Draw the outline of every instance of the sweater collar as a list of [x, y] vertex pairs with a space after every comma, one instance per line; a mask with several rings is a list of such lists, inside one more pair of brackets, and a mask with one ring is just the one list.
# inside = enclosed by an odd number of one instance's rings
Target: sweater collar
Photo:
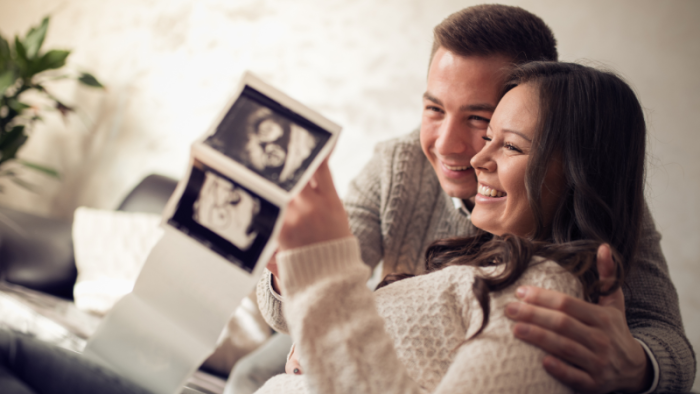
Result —
[[465, 216], [470, 220], [471, 218], [471, 213], [469, 209], [467, 208], [462, 199], [456, 197], [452, 197], [452, 202], [456, 210], [460, 213]]

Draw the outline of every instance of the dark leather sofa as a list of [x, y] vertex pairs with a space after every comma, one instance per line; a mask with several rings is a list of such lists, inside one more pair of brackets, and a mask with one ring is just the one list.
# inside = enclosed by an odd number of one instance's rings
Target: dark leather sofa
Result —
[[[77, 273], [74, 258], [71, 231], [72, 221], [42, 217], [6, 208], [0, 206], [0, 280], [67, 299], [72, 300]], [[118, 208], [119, 211], [136, 212], [161, 213], [168, 199], [176, 187], [177, 181], [161, 175], [150, 175], [145, 178], [127, 195]]]

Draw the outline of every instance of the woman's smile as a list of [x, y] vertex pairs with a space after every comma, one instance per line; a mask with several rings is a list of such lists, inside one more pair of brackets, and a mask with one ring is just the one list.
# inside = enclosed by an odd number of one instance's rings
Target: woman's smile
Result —
[[481, 183], [479, 183], [477, 192], [479, 196], [491, 198], [501, 198], [507, 196], [507, 193], [503, 191], [484, 185]]

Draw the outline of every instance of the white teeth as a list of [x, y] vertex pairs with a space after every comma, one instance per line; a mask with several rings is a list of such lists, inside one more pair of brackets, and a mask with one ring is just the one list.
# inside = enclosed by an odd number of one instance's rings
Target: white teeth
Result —
[[485, 196], [490, 197], [503, 197], [507, 194], [505, 192], [499, 191], [495, 189], [492, 189], [486, 186], [479, 184], [478, 189], [478, 193]]
[[472, 168], [471, 166], [449, 166], [443, 163], [444, 166], [448, 169], [454, 171], [463, 171]]

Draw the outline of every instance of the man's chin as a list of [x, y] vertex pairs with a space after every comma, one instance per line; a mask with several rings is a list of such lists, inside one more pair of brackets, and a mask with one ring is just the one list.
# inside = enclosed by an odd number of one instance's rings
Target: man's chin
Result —
[[477, 194], [477, 188], [478, 184], [476, 180], [467, 182], [452, 182], [448, 179], [441, 178], [439, 179], [441, 187], [445, 193], [449, 196], [453, 198], [458, 198], [473, 206], [476, 194]]

